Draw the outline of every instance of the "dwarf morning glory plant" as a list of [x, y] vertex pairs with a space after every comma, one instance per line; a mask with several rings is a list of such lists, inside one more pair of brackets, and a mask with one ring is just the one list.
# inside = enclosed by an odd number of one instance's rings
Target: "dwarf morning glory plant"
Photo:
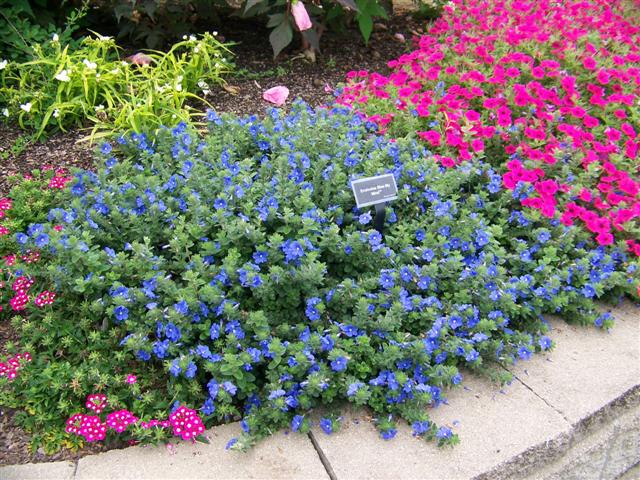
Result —
[[[242, 418], [244, 431], [231, 447], [244, 448], [278, 428], [307, 429], [310, 410], [350, 402], [371, 408], [384, 438], [392, 439], [400, 418], [413, 425], [414, 435], [448, 445], [458, 441], [454, 431], [431, 423], [425, 409], [443, 402], [446, 388], [463, 383], [459, 367], [495, 373], [498, 364], [512, 364], [551, 347], [543, 314], [562, 313], [574, 320], [609, 327], [613, 322], [596, 311], [594, 299], [620, 295], [634, 263], [627, 253], [613, 246], [597, 246], [582, 229], [546, 221], [526, 210], [507, 188], [496, 189], [491, 165], [475, 160], [455, 169], [446, 168], [412, 138], [391, 140], [379, 135], [375, 125], [341, 107], [316, 110], [297, 102], [289, 113], [271, 109], [264, 119], [211, 114], [210, 132], [201, 136], [183, 125], [162, 129], [156, 137], [126, 136], [106, 154], [119, 161], [94, 173], [77, 172], [60, 204], [40, 228], [24, 231], [22, 250], [37, 249], [38, 235], [47, 234], [49, 242], [41, 251], [44, 262], [19, 266], [40, 282], [55, 287], [57, 306], [45, 312], [25, 306], [44, 328], [27, 321], [22, 330], [36, 359], [27, 367], [34, 378], [53, 368], [63, 371], [64, 385], [78, 376], [77, 391], [65, 391], [63, 406], [32, 400], [23, 375], [13, 383], [12, 403], [22, 403], [41, 415], [72, 415], [78, 403], [98, 381], [139, 418], [155, 418], [174, 403], [200, 409], [206, 425]], [[386, 172], [395, 175], [400, 197], [388, 207], [383, 233], [361, 219], [373, 210], [356, 208], [349, 181]], [[136, 391], [112, 381], [124, 367], [137, 376]], [[319, 425], [328, 434], [338, 429], [338, 421], [326, 416]], [[87, 341], [93, 352], [84, 359]]]

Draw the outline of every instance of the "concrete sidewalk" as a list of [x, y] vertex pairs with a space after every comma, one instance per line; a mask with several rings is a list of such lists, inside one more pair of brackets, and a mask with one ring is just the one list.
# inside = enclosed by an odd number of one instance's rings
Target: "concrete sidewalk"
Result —
[[240, 431], [238, 423], [209, 430], [210, 444], [178, 444], [173, 455], [164, 447], [135, 447], [82, 458], [77, 462], [62, 462], [0, 467], [0, 480], [23, 479], [197, 479], [201, 478], [332, 479], [420, 478], [425, 479], [617, 479], [639, 479], [640, 445], [640, 308], [626, 302], [613, 311], [617, 321], [611, 333], [571, 325], [553, 318], [551, 336], [558, 344], [554, 351], [521, 363], [511, 370], [515, 377], [511, 385], [502, 389], [482, 380], [467, 375], [460, 389], [449, 392], [448, 403], [429, 412], [434, 422], [451, 425], [461, 438], [461, 444], [451, 449], [439, 449], [432, 444], [413, 438], [407, 425], [400, 425], [395, 439], [383, 442], [364, 411], [346, 411], [341, 431], [328, 437], [317, 428], [308, 436], [279, 432], [246, 453], [224, 451], [224, 444]]

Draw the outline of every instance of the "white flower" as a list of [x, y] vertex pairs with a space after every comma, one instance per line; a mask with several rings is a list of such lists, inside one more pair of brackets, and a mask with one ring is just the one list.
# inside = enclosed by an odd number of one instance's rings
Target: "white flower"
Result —
[[217, 36], [218, 34], [218, 32], [216, 31], [214, 31], [212, 32], [213, 36]]
[[91, 70], [95, 70], [97, 68], [97, 64], [88, 60], [89, 59], [85, 59], [84, 58], [83, 63], [87, 68]]
[[7, 108], [5, 108], [2, 110], [2, 114], [6, 117], [9, 117], [9, 112]]
[[209, 86], [208, 85], [205, 81], [201, 80], [196, 84], [202, 89], [203, 89]]
[[179, 83], [175, 86], [175, 90], [179, 92], [182, 91], [182, 84]]
[[105, 106], [101, 104], [96, 106], [95, 105], [94, 110], [96, 112], [103, 111], [105, 108]]
[[189, 41], [195, 42], [197, 39], [194, 35], [190, 35], [189, 37]]
[[121, 65], [127, 67], [129, 65], [128, 62], [124, 61], [121, 61]]
[[196, 46], [194, 49], [194, 53], [199, 53], [200, 49], [199, 46]]
[[101, 41], [106, 41], [111, 39], [113, 37], [109, 36], [98, 35], [98, 39]]
[[203, 89], [202, 91], [204, 96], [207, 96], [210, 92], [211, 91], [207, 89]]
[[183, 35], [182, 39], [183, 37], [183, 40], [187, 40], [188, 36], [187, 38], [187, 35]]
[[52, 36], [52, 42], [58, 42], [59, 40], [59, 35], [56, 33], [55, 32]]
[[60, 114], [59, 109], [55, 109], [52, 115], [54, 118], [58, 118]]
[[30, 102], [25, 103], [27, 104], [21, 104], [20, 107], [23, 111], [27, 112], [31, 112], [30, 111], [32, 107], [32, 103]]
[[1, 70], [5, 69], [8, 64], [8, 62], [7, 60], [4, 60], [0, 61], [0, 70]]
[[55, 79], [60, 81], [62, 82], [66, 82], [70, 81], [69, 72], [68, 70], [64, 69], [58, 73], [55, 77]]

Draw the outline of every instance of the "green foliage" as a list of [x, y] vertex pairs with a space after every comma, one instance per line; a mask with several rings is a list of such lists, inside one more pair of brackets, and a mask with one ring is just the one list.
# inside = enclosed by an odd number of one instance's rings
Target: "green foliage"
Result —
[[[0, 61], [4, 58], [19, 62], [30, 60], [33, 55], [32, 45], [41, 44], [51, 39], [54, 34], [58, 34], [61, 41], [67, 43], [72, 42], [72, 35], [79, 28], [79, 24], [88, 11], [85, 3], [80, 9], [70, 10], [64, 6], [64, 2], [41, 0], [0, 0]], [[65, 28], [60, 28], [64, 22]]]
[[[33, 359], [11, 384], [0, 377], [0, 403], [26, 407], [23, 424], [40, 435], [35, 439], [64, 441], [64, 419], [82, 409], [87, 394], [105, 392], [113, 408], [126, 408], [142, 419], [163, 417], [175, 402], [201, 410], [207, 425], [243, 418], [247, 429], [235, 448], [244, 448], [284, 426], [306, 431], [309, 413], [316, 408], [337, 409], [346, 402], [372, 409], [383, 437], [393, 437], [398, 418], [412, 423], [415, 434], [447, 446], [458, 442], [451, 429], [431, 424], [425, 409], [440, 402], [445, 389], [461, 382], [460, 366], [496, 376], [496, 365], [514, 363], [551, 346], [543, 313], [558, 313], [580, 322], [610, 327], [612, 320], [595, 309], [594, 298], [616, 297], [637, 267], [618, 247], [596, 248], [584, 231], [523, 213], [516, 197], [500, 187], [500, 178], [489, 165], [475, 159], [456, 169], [445, 169], [411, 138], [386, 139], [375, 134], [375, 126], [340, 108], [313, 110], [298, 102], [287, 115], [272, 109], [265, 119], [222, 117], [209, 111], [210, 133], [201, 137], [183, 125], [159, 131], [156, 136], [134, 135], [99, 149], [106, 165], [95, 173], [79, 171], [46, 220], [15, 236], [22, 250], [41, 248], [42, 260], [26, 264], [20, 261], [5, 271], [7, 287], [20, 272], [35, 282], [29, 297], [45, 287], [59, 294], [52, 306], [27, 304], [24, 317], [12, 320]], [[356, 209], [349, 179], [394, 172], [400, 197], [388, 206], [384, 238], [372, 228], [371, 209]], [[155, 433], [130, 430], [126, 435], [146, 441], [158, 440]], [[334, 416], [321, 420], [325, 432], [338, 429]], [[5, 322], [13, 314], [7, 305], [0, 314]], [[125, 382], [127, 373], [139, 378], [133, 387]], [[2, 302], [5, 306], [13, 293], [6, 288]]]
[[287, 0], [202, 0], [193, 1], [179, 0], [174, 1], [152, 0], [141, 2], [132, 2], [125, 0], [110, 0], [106, 1], [94, 0], [92, 4], [112, 14], [118, 22], [119, 38], [128, 38], [135, 42], [144, 41], [148, 48], [157, 48], [186, 33], [197, 29], [199, 25], [205, 24], [209, 26], [220, 24], [225, 16], [245, 18], [258, 18], [270, 29], [269, 40], [276, 56], [293, 41], [296, 31], [302, 35], [304, 45], [316, 50], [320, 50], [320, 38], [327, 27], [334, 29], [341, 29], [355, 21], [366, 43], [371, 33], [374, 19], [388, 17], [382, 0], [324, 0], [306, 4], [306, 8], [312, 17], [314, 27], [300, 33], [291, 12], [291, 2]]
[[151, 65], [134, 65], [120, 58], [119, 50], [112, 38], [100, 35], [84, 38], [75, 49], [58, 41], [48, 41], [41, 45], [33, 45], [34, 59], [23, 63], [8, 63], [0, 73], [0, 106], [4, 114], [1, 118], [8, 122], [17, 122], [22, 128], [35, 131], [35, 139], [54, 131], [66, 129], [73, 125], [84, 125], [87, 119], [93, 124], [91, 136], [109, 135], [114, 131], [150, 131], [162, 125], [191, 119], [195, 112], [185, 103], [189, 100], [202, 100], [197, 93], [208, 91], [211, 86], [223, 82], [222, 76], [231, 70], [231, 65], [227, 59], [230, 51], [210, 33], [198, 38], [191, 36], [176, 44], [167, 52], [147, 52], [146, 57]]

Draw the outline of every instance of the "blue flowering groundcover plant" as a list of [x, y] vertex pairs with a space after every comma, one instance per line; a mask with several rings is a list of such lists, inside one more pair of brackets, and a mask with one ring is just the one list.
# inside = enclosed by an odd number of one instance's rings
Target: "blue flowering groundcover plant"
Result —
[[[458, 440], [448, 427], [431, 423], [426, 409], [442, 401], [445, 388], [462, 382], [461, 367], [505, 380], [501, 364], [512, 364], [552, 345], [543, 313], [558, 313], [573, 321], [609, 328], [613, 319], [595, 310], [595, 298], [617, 299], [638, 268], [616, 247], [596, 247], [581, 229], [567, 227], [519, 207], [518, 192], [503, 190], [498, 167], [476, 159], [453, 169], [442, 169], [425, 148], [408, 139], [391, 140], [377, 134], [374, 126], [344, 108], [314, 109], [297, 102], [289, 113], [270, 109], [265, 119], [209, 115], [209, 132], [201, 136], [182, 125], [161, 131], [154, 139], [136, 134], [100, 149], [104, 166], [95, 173], [78, 171], [63, 201], [49, 213], [49, 221], [32, 227], [20, 239], [23, 249], [41, 248], [44, 261], [23, 267], [27, 274], [59, 295], [52, 307], [29, 310], [29, 318], [13, 320], [34, 359], [0, 397], [4, 404], [21, 405], [32, 414], [22, 421], [36, 431], [62, 431], [65, 419], [81, 408], [87, 393], [106, 392], [113, 407], [126, 408], [143, 420], [163, 414], [176, 403], [198, 409], [208, 425], [242, 418], [243, 434], [234, 444], [240, 449], [280, 428], [308, 431], [313, 408], [337, 409], [347, 402], [372, 409], [383, 439], [395, 436], [397, 418], [408, 421], [416, 435], [448, 445]], [[400, 198], [388, 205], [384, 232], [373, 229], [372, 208], [357, 210], [349, 182], [355, 178], [394, 173]], [[132, 427], [126, 433], [143, 442], [162, 439], [162, 431]], [[335, 415], [326, 415], [318, 424], [328, 434], [339, 427]], [[130, 373], [138, 377], [134, 386], [122, 380]]]

